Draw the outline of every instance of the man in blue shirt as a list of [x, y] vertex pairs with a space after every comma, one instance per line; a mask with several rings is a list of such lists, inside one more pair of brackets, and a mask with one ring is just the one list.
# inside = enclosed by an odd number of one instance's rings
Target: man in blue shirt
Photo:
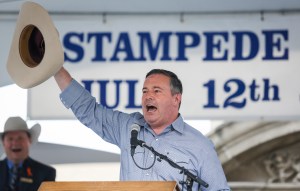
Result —
[[[76, 81], [71, 76], [63, 67], [54, 76], [56, 81], [62, 92], [60, 96], [63, 103], [67, 108], [71, 108], [76, 117], [85, 125], [91, 129], [103, 139], [118, 146], [121, 151], [121, 161], [120, 180], [161, 181], [171, 181], [175, 180], [181, 186], [182, 190], [191, 190], [195, 191], [200, 189], [213, 191], [224, 190], [230, 190], [221, 165], [212, 143], [197, 130], [185, 123], [179, 111], [182, 95], [182, 85], [176, 74], [166, 70], [158, 69], [151, 70], [146, 76], [143, 87], [142, 104], [143, 115], [138, 112], [129, 114], [107, 108], [97, 103], [95, 98]], [[133, 124], [137, 124], [140, 128], [137, 139], [144, 141], [147, 146], [152, 148], [157, 152], [168, 158], [177, 165], [186, 169], [194, 176], [209, 184], [208, 188], [194, 180], [192, 185], [187, 186], [187, 176], [178, 169], [173, 167], [165, 160], [156, 160], [156, 155], [147, 148], [139, 146], [135, 148], [133, 155], [131, 155], [131, 146], [130, 142], [131, 134], [131, 128]]]

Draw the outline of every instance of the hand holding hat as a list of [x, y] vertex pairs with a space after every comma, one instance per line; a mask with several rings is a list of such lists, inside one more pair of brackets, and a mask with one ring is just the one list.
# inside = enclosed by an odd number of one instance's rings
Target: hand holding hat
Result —
[[17, 24], [13, 38], [7, 64], [7, 69], [9, 74], [15, 83], [22, 88], [30, 88], [36, 86], [45, 81], [55, 74], [62, 66], [64, 62], [64, 54], [62, 46], [60, 42], [58, 33], [48, 13], [44, 8], [37, 4], [32, 2], [25, 2], [22, 6], [18, 17]]

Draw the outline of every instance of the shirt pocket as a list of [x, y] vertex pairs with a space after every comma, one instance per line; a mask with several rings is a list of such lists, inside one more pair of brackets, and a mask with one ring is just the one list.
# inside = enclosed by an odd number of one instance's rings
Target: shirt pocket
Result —
[[183, 166], [187, 168], [189, 163], [189, 158], [186, 154], [182, 152], [178, 152], [178, 150], [174, 150], [170, 149], [171, 150], [165, 151], [165, 155], [171, 160], [180, 166]]
[[145, 167], [144, 163], [145, 149], [145, 148], [138, 146], [135, 149], [133, 157], [131, 157], [131, 148], [127, 149], [127, 152], [129, 156], [129, 159], [128, 164], [126, 168], [127, 168], [128, 173], [136, 172], [140, 170], [142, 170], [137, 166], [144, 167]]
[[160, 176], [165, 178], [170, 179], [172, 176], [172, 179], [178, 179], [178, 178], [183, 176], [179, 175], [182, 173], [180, 168], [190, 169], [191, 167], [190, 160], [188, 156], [181, 152], [179, 152], [176, 150], [169, 149], [168, 151], [164, 151], [164, 155], [167, 157], [179, 167], [177, 168], [168, 163], [166, 160], [161, 159], [160, 160], [158, 156], [158, 161], [162, 161], [158, 163], [160, 169], [165, 169], [160, 171]]

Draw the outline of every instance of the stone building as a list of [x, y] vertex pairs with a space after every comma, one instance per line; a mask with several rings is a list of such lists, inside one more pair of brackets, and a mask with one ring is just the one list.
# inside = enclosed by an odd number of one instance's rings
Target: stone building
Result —
[[238, 122], [226, 122], [214, 130], [209, 136], [215, 144], [218, 154], [224, 168], [226, 176], [233, 191], [300, 191], [300, 121], [249, 121], [240, 121]]

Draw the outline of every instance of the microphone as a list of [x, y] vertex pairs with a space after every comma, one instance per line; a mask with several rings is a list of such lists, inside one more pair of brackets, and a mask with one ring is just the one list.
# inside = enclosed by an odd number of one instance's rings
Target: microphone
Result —
[[140, 126], [136, 124], [132, 124], [131, 127], [131, 137], [130, 141], [131, 147], [131, 156], [133, 156], [136, 148], [138, 144], [138, 141], [137, 136], [140, 130]]

